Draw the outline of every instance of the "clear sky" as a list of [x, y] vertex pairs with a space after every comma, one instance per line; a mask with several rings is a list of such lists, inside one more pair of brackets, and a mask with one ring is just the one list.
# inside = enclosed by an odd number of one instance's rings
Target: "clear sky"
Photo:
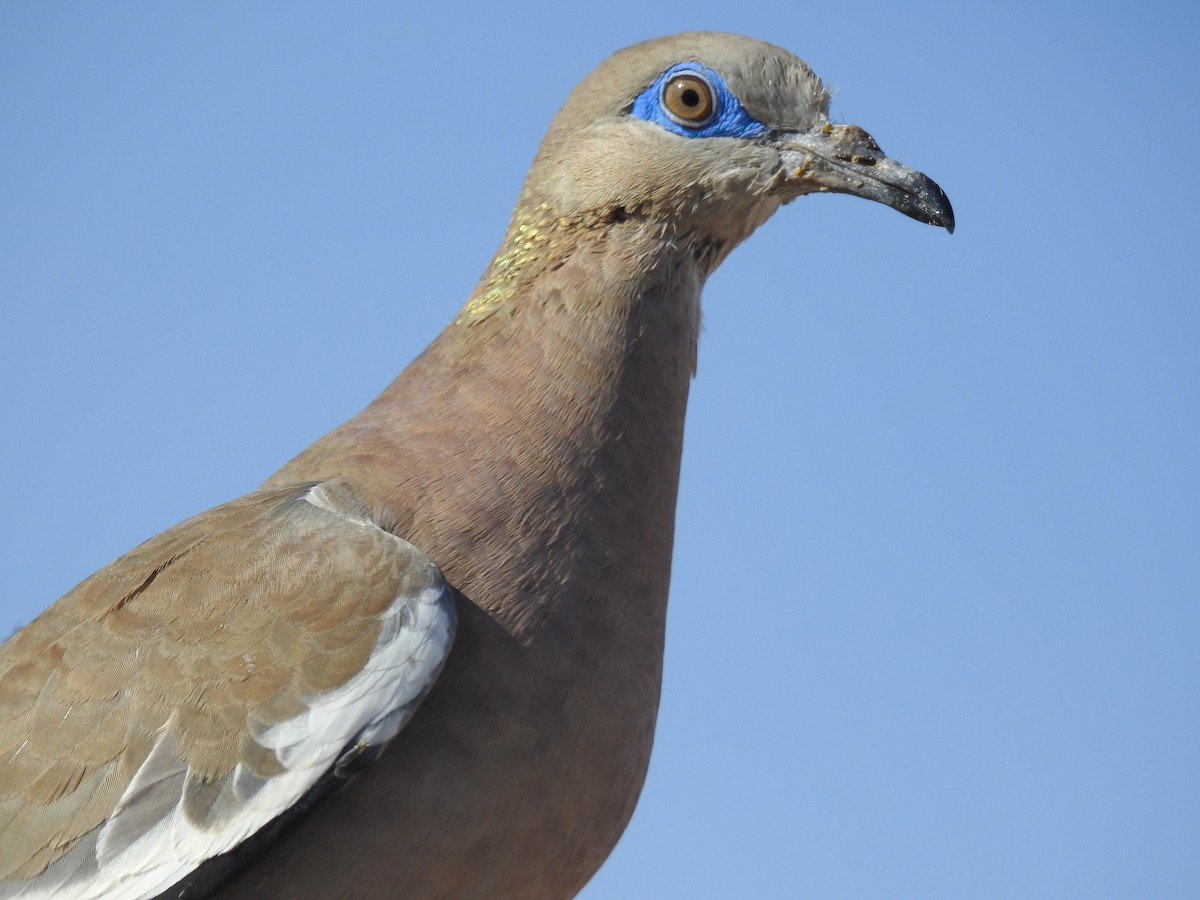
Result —
[[630, 829], [584, 898], [1184, 898], [1200, 893], [1200, 299], [1195, 273], [1200, 15], [1192, 3], [766, 3], [424, 4], [72, 4], [15, 1], [0, 5], [0, 468], [4, 475], [0, 609], [6, 629], [26, 620], [92, 571], [169, 524], [251, 489], [287, 458], [366, 403], [452, 316], [492, 253], [541, 132], [570, 87], [608, 52], [645, 37], [697, 27], [743, 32], [792, 49], [837, 88], [834, 118], [866, 127], [890, 155], [940, 181], [959, 215], [954, 236], [851, 197], [808, 197], [791, 204], [729, 259], [708, 285], [700, 364], [689, 413], [662, 710], [649, 782]]

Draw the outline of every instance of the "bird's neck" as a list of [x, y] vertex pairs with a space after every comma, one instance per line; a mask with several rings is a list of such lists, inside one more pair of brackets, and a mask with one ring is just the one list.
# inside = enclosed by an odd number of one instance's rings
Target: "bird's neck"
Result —
[[[432, 556], [455, 584], [517, 632], [535, 627], [547, 605], [607, 567], [630, 567], [630, 590], [646, 591], [648, 603], [665, 604], [686, 401], [695, 358], [703, 267], [672, 249], [660, 231], [636, 222], [562, 222], [535, 206], [527, 216], [519, 213], [493, 262], [458, 315], [370, 406], [287, 465], [272, 481], [349, 476], [385, 524]], [[498, 580], [520, 585], [536, 567], [525, 563], [559, 553], [560, 565], [541, 568], [554, 583], [522, 585], [523, 597], [501, 596]], [[469, 570], [469, 558], [500, 561], [487, 575]]]

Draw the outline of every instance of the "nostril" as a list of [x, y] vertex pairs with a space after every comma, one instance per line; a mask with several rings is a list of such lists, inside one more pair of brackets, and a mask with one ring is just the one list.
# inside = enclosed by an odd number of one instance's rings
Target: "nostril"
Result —
[[880, 148], [872, 136], [861, 128], [855, 126], [853, 129], [857, 142], [871, 151], [877, 153], [882, 152]]

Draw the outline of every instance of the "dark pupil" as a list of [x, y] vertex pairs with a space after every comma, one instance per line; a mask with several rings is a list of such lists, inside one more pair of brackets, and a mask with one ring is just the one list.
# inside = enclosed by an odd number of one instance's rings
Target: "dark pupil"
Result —
[[700, 103], [700, 98], [697, 91], [692, 88], [685, 88], [681, 95], [681, 99], [684, 104], [689, 107], [697, 107]]

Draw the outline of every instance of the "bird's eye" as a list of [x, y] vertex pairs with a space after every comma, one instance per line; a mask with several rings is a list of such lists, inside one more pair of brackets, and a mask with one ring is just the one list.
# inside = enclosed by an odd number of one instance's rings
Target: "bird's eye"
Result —
[[670, 67], [636, 96], [626, 112], [632, 117], [653, 123], [676, 135], [688, 138], [728, 137], [753, 138], [762, 134], [767, 127], [750, 116], [718, 73], [698, 62], [685, 61]]
[[707, 80], [695, 73], [684, 72], [670, 78], [664, 83], [661, 95], [663, 108], [671, 119], [678, 124], [688, 128], [698, 128], [710, 123], [714, 113], [714, 96], [713, 91]]

